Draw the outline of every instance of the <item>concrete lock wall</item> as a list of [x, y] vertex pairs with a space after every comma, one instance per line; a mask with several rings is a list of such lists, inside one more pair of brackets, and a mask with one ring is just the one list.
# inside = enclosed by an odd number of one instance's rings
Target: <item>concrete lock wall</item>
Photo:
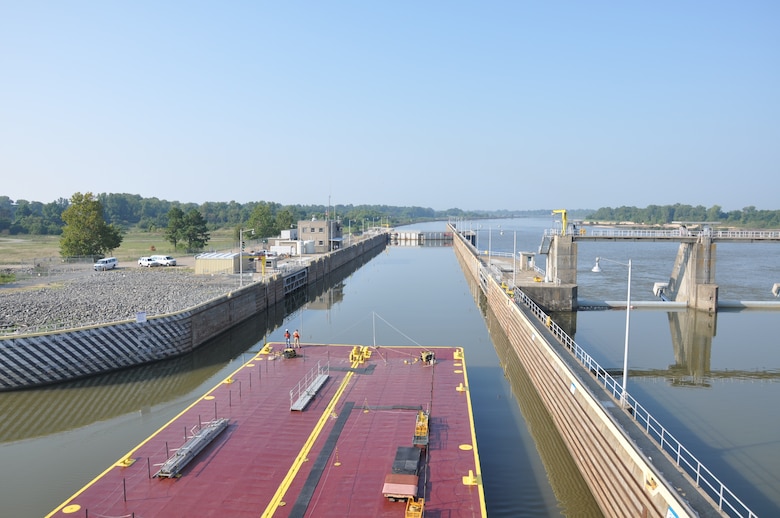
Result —
[[716, 244], [712, 242], [711, 238], [701, 237], [694, 243], [680, 243], [677, 255], [666, 293], [669, 298], [676, 301], [685, 301], [688, 306], [704, 311], [713, 312], [717, 311], [719, 290], [715, 280], [716, 254]]
[[[285, 300], [285, 279], [281, 273], [266, 281], [253, 283], [194, 307], [175, 313], [156, 316], [138, 321], [130, 320], [57, 332], [0, 337], [0, 390], [12, 390], [67, 381], [158, 361], [188, 353], [241, 322]], [[345, 248], [321, 256], [310, 263], [306, 284], [316, 283], [335, 270], [387, 243], [386, 235], [379, 235]]]
[[643, 517], [648, 516], [698, 516], [686, 503], [681, 500], [666, 481], [644, 457], [606, 411], [598, 398], [609, 399], [606, 394], [595, 394], [582, 383], [581, 376], [588, 374], [582, 369], [580, 373], [572, 369], [556, 351], [557, 340], [509, 296], [495, 279], [483, 275], [480, 283], [481, 263], [463, 239], [454, 239], [454, 249], [465, 274], [484, 289], [488, 304], [498, 320], [511, 345], [524, 367], [579, 469], [605, 516]]

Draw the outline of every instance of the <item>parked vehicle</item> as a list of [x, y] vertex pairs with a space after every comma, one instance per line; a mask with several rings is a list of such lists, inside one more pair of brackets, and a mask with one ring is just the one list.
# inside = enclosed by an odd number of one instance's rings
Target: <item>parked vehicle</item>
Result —
[[138, 262], [139, 266], [152, 267], [156, 266], [160, 266], [160, 263], [154, 260], [150, 257], [141, 257]]
[[154, 255], [150, 258], [158, 263], [162, 266], [176, 266], [176, 259], [170, 256], [162, 255]]
[[97, 261], [93, 266], [95, 271], [104, 271], [116, 268], [118, 263], [117, 259], [114, 257], [110, 257], [108, 258], [104, 258]]

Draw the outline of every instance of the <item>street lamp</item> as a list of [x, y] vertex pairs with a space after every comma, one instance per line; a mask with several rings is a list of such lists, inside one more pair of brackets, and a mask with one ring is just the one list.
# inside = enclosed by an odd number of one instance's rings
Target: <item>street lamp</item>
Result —
[[517, 253], [516, 236], [516, 230], [514, 231], [513, 248], [513, 291], [516, 285], [516, 257]]
[[303, 251], [301, 247], [300, 232], [298, 223], [290, 223], [290, 230], [292, 231], [293, 228], [295, 228], [294, 238], [291, 231], [291, 240], [295, 243], [290, 245], [291, 256], [296, 255], [300, 258]]
[[240, 228], [239, 232], [240, 242], [239, 262], [240, 264], [240, 287], [243, 287], [243, 252], [245, 245], [243, 237], [243, 233], [246, 231], [250, 231], [253, 236], [254, 234], [254, 229], [248, 229]]
[[625, 338], [624, 349], [623, 372], [622, 390], [621, 399], [621, 406], [625, 408], [627, 401], [627, 385], [628, 365], [629, 343], [630, 316], [631, 300], [631, 283], [632, 263], [630, 258], [627, 263], [619, 262], [601, 257], [597, 257], [595, 266], [592, 268], [592, 272], [599, 273], [602, 271], [599, 264], [600, 260], [611, 262], [628, 267], [627, 295], [626, 308], [626, 315]]
[[[488, 265], [490, 268], [491, 264], [491, 260], [492, 240], [492, 228], [489, 224], [489, 236], [488, 257]], [[503, 235], [503, 231], [500, 230], [500, 225], [498, 225], [498, 227], [500, 235]]]

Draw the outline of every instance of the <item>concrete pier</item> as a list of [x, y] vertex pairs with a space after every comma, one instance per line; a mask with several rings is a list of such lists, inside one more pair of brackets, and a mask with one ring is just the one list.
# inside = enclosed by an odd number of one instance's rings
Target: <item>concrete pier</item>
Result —
[[669, 299], [680, 302], [685, 302], [689, 307], [708, 312], [716, 312], [718, 305], [718, 287], [715, 283], [716, 251], [716, 245], [709, 236], [702, 236], [692, 243], [684, 242], [680, 245], [668, 286], [664, 292]]
[[[520, 294], [511, 290], [496, 272], [492, 259], [486, 264], [466, 239], [455, 239], [453, 246], [465, 275], [478, 284], [485, 295], [487, 303], [528, 375], [563, 439], [573, 459], [605, 516], [616, 517], [719, 517], [725, 515], [711, 497], [699, 488], [636, 422], [631, 407], [625, 408], [615, 396], [615, 383], [602, 372], [591, 372], [579, 362], [590, 361], [561, 328], [525, 295], [525, 287], [520, 287], [527, 277], [516, 282]], [[549, 301], [552, 297], [540, 289], [538, 298]], [[576, 301], [576, 285], [573, 290], [565, 289]], [[565, 247], [557, 249], [566, 253], [576, 247]], [[612, 393], [605, 390], [605, 380], [613, 389]], [[565, 268], [558, 270], [558, 275], [567, 275]], [[517, 300], [527, 300], [528, 304], [520, 304]]]

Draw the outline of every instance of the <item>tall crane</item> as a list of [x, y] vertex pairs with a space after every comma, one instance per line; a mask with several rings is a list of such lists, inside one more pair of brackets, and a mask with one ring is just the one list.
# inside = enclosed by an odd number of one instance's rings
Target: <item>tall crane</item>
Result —
[[568, 224], [567, 219], [567, 213], [566, 209], [556, 209], [552, 211], [553, 216], [555, 214], [561, 214], [562, 216], [562, 230], [561, 235], [564, 236], [566, 235], [567, 227]]

